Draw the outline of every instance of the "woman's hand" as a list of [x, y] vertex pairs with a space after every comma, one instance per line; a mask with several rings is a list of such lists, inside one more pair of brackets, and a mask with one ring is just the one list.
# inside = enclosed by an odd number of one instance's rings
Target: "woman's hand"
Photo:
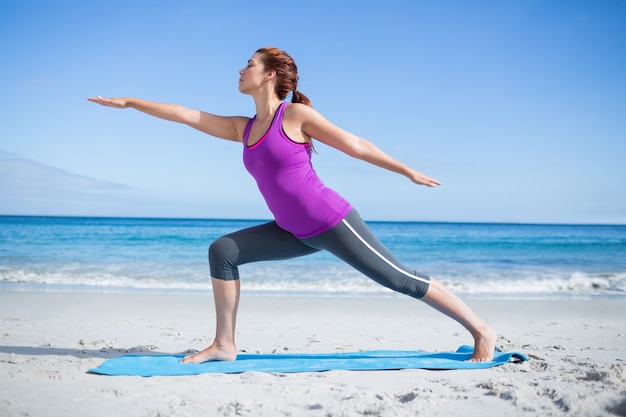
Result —
[[415, 183], [420, 185], [424, 185], [430, 187], [434, 187], [442, 184], [439, 181], [426, 175], [422, 173], [411, 169], [407, 176], [411, 181]]
[[90, 101], [104, 106], [118, 108], [128, 108], [128, 99], [124, 98], [104, 98], [99, 96], [95, 98], [86, 98]]

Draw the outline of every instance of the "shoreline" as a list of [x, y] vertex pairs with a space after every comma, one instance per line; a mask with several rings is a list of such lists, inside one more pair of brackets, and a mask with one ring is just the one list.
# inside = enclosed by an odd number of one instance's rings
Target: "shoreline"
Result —
[[[212, 298], [212, 291], [209, 286], [204, 288], [164, 287], [153, 287], [101, 285], [66, 284], [47, 284], [23, 282], [0, 281], [0, 292], [80, 293], [91, 294], [151, 294], [174, 295], [206, 295]], [[559, 293], [488, 293], [453, 291], [464, 300], [501, 300], [524, 301], [574, 300], [626, 300], [626, 294], [620, 293], [600, 293], [588, 294], [563, 292]], [[359, 298], [370, 299], [374, 298], [389, 299], [405, 298], [405, 295], [390, 291], [352, 292], [347, 291], [343, 292], [335, 291], [262, 290], [248, 289], [242, 286], [242, 296], [253, 297], [288, 298], [296, 297], [303, 298]]]
[[[106, 377], [86, 373], [108, 358], [130, 353], [179, 353], [208, 346], [214, 332], [212, 294], [0, 291], [0, 388], [0, 415], [63, 416], [71, 415], [198, 416], [246, 415], [253, 416], [358, 416], [365, 415], [398, 416], [495, 415], [499, 416], [570, 415], [583, 416], [626, 415], [625, 369], [626, 365], [626, 299], [524, 300], [466, 298], [471, 307], [499, 332], [498, 347], [527, 354], [532, 360], [484, 370], [440, 371], [414, 370], [390, 371], [337, 371], [295, 374], [265, 374], [253, 372], [230, 375], [208, 374], [189, 377]], [[377, 349], [449, 351], [472, 341], [464, 328], [421, 303], [406, 297], [277, 297], [243, 294], [240, 306], [237, 332], [239, 352], [280, 353], [332, 352]]]

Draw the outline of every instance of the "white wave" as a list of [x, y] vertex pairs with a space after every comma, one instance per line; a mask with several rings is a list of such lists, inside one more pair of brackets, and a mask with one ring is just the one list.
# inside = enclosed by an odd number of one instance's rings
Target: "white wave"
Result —
[[[500, 274], [479, 278], [475, 277], [443, 276], [438, 278], [458, 294], [506, 296], [626, 296], [626, 272], [613, 273], [555, 272], [532, 274], [527, 272], [513, 277]], [[70, 286], [78, 290], [82, 288], [100, 289], [117, 288], [128, 288], [154, 290], [198, 290], [207, 291], [212, 288], [205, 268], [200, 271], [189, 270], [182, 278], [180, 274], [175, 278], [168, 277], [163, 271], [157, 276], [126, 275], [127, 270], [117, 268], [81, 270], [77, 268], [64, 268], [60, 270], [30, 269], [0, 268], [0, 284], [25, 284], [39, 286]], [[296, 294], [309, 293], [324, 295], [390, 295], [391, 291], [349, 269], [337, 268], [330, 268], [302, 275], [300, 269], [287, 266], [280, 268], [273, 267], [251, 268], [242, 280], [242, 290], [247, 292]]]
[[91, 287], [102, 288], [109, 287], [122, 288], [126, 287], [130, 288], [147, 289], [176, 289], [205, 290], [210, 289], [210, 282], [179, 281], [162, 278], [137, 278], [101, 272], [87, 272], [75, 273], [44, 271], [22, 270], [0, 270], [0, 282], [42, 285], [62, 285], [76, 287]]
[[545, 295], [626, 295], [626, 272], [610, 274], [593, 274], [577, 271], [572, 273], [562, 274], [548, 274], [537, 277], [516, 278], [511, 280], [501, 279], [489, 279], [481, 281], [467, 281], [443, 280], [453, 291], [461, 293], [472, 294]]

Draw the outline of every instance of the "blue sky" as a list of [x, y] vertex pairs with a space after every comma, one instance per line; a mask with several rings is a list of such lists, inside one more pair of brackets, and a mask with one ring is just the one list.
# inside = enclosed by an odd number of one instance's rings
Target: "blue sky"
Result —
[[56, 1], [8, 0], [0, 3], [0, 109], [0, 214], [234, 218], [271, 218], [254, 184], [242, 165], [240, 145], [211, 138], [184, 126], [158, 120], [134, 111], [105, 108], [85, 101], [88, 96], [134, 96], [157, 101], [178, 103], [221, 115], [253, 115], [253, 100], [237, 91], [238, 71], [257, 48], [271, 44], [286, 50], [297, 60], [301, 89], [330, 121], [370, 140], [396, 158], [440, 180], [444, 185], [435, 189], [416, 186], [404, 178], [350, 158], [318, 143], [314, 164], [323, 180], [350, 200], [367, 220], [584, 223], [626, 223], [626, 1], [325, 1], [305, 2], [281, 1]]

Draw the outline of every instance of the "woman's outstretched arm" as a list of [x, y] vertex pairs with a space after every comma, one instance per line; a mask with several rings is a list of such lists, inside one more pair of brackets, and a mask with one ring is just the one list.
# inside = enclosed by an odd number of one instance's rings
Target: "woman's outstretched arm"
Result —
[[187, 125], [212, 136], [228, 140], [241, 142], [243, 137], [243, 131], [247, 122], [249, 119], [245, 117], [231, 117], [219, 116], [188, 108], [180, 105], [155, 102], [134, 98], [104, 98], [99, 96], [94, 98], [88, 98], [89, 101], [100, 104], [104, 106], [116, 108], [133, 108], [139, 111], [158, 118]]
[[302, 131], [308, 135], [351, 156], [383, 168], [403, 175], [410, 179], [414, 183], [431, 187], [442, 185], [439, 181], [427, 175], [417, 171], [393, 158], [381, 150], [374, 144], [364, 139], [344, 130], [333, 124], [326, 119], [317, 111], [307, 106], [293, 105], [295, 117], [302, 121]]

